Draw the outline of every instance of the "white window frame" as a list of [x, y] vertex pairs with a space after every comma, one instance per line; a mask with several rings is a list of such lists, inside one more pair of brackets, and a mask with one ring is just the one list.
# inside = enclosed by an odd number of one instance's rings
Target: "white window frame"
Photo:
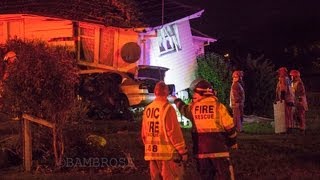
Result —
[[181, 44], [180, 42], [179, 33], [178, 29], [177, 24], [169, 24], [171, 25], [166, 25], [162, 27], [162, 28], [158, 30], [158, 35], [157, 37], [160, 56], [170, 53], [175, 52], [182, 50]]

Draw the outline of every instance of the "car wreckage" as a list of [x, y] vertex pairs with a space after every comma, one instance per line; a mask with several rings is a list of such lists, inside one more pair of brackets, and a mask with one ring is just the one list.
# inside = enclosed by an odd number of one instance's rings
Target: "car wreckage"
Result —
[[[79, 97], [88, 104], [89, 108], [88, 116], [97, 119], [119, 119], [133, 120], [133, 116], [131, 110], [135, 108], [143, 108], [155, 99], [154, 88], [157, 82], [164, 81], [165, 73], [169, 69], [164, 67], [144, 65], [139, 65], [135, 74], [115, 70], [97, 69], [80, 70], [80, 82], [78, 90]], [[169, 85], [170, 95], [175, 95], [175, 86], [171, 84]]]

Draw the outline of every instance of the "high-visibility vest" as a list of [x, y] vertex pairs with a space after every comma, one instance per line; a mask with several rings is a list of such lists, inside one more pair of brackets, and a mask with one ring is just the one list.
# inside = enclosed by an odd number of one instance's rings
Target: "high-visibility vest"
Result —
[[162, 103], [162, 102], [155, 101], [147, 106], [144, 111], [143, 120], [143, 126], [146, 137], [145, 140], [145, 160], [171, 160], [175, 149], [174, 147], [168, 138], [165, 127], [165, 118], [168, 110], [171, 105], [167, 102]]

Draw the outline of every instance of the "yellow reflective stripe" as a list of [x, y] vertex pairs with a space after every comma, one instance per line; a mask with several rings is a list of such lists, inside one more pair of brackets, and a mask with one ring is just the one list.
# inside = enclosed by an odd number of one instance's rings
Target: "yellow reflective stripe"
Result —
[[205, 158], [215, 158], [224, 157], [228, 157], [230, 156], [229, 152], [223, 152], [221, 153], [214, 153], [200, 154], [196, 154], [196, 158], [202, 158], [200, 159]]
[[174, 145], [177, 149], [184, 148], [185, 147], [185, 143], [183, 142], [179, 143], [178, 143]]
[[171, 145], [171, 142], [167, 142], [163, 141], [164, 142], [150, 140], [146, 140], [145, 143], [147, 145]]
[[237, 136], [237, 132], [234, 133], [228, 137], [232, 138], [235, 138]]
[[168, 160], [172, 159], [173, 154], [171, 153], [145, 153], [145, 155], [144, 159], [147, 160]]
[[231, 124], [227, 126], [225, 126], [225, 130], [226, 128], [228, 130], [233, 128], [234, 126], [233, 121], [232, 124]]
[[219, 129], [213, 128], [215, 129], [211, 128], [200, 128], [196, 130], [198, 131], [197, 132], [201, 133], [214, 132], [225, 132], [221, 129]]

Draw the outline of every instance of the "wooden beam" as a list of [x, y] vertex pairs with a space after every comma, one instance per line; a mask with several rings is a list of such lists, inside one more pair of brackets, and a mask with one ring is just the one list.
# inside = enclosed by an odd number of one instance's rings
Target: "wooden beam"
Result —
[[32, 139], [31, 135], [30, 124], [29, 120], [25, 119], [23, 119], [23, 137], [24, 135], [23, 144], [23, 159], [25, 171], [29, 172], [31, 171], [32, 161]]
[[46, 126], [50, 128], [54, 128], [55, 126], [55, 124], [47, 121], [43, 119], [32, 116], [27, 114], [23, 114], [22, 117], [27, 120], [40, 124]]
[[116, 68], [109, 66], [101, 64], [94, 64], [96, 63], [81, 61], [82, 60], [78, 61], [78, 64], [84, 66], [92, 67], [93, 68], [97, 68], [109, 70], [117, 70]]

